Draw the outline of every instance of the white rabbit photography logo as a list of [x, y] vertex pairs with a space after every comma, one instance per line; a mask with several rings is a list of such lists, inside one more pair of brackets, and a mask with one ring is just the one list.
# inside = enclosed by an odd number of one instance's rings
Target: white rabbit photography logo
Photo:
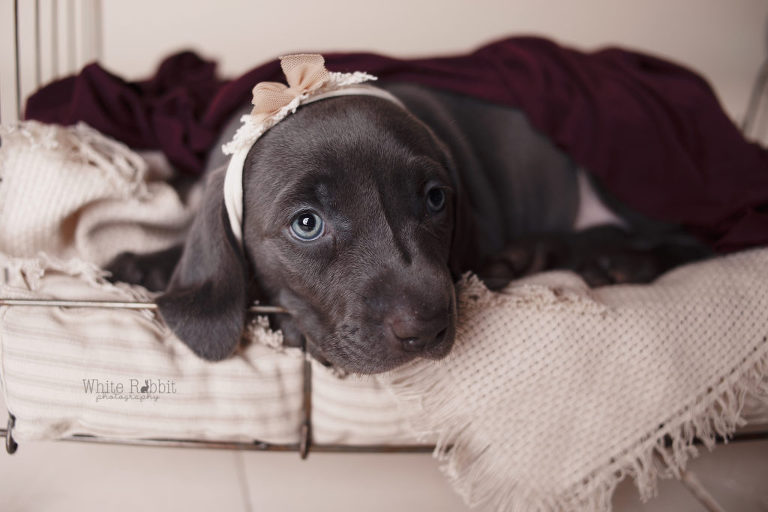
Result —
[[84, 393], [93, 396], [96, 402], [111, 400], [143, 402], [147, 401], [156, 402], [161, 396], [176, 393], [176, 382], [169, 379], [142, 379], [130, 378], [126, 382], [107, 379], [82, 379]]

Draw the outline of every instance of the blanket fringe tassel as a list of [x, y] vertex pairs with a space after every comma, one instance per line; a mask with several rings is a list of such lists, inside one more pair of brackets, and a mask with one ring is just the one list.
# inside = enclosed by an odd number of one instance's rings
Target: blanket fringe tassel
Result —
[[[509, 462], [493, 456], [491, 444], [479, 445], [469, 431], [470, 421], [445, 400], [432, 403], [428, 414], [413, 416], [412, 426], [426, 437], [438, 437], [434, 456], [442, 462], [441, 468], [468, 506], [498, 511], [535, 512], [573, 510], [610, 511], [613, 493], [618, 483], [628, 476], [633, 477], [643, 502], [656, 495], [658, 478], [682, 478], [688, 460], [698, 455], [696, 440], [712, 451], [718, 437], [728, 439], [738, 427], [746, 424], [742, 412], [746, 398], [751, 395], [768, 406], [768, 343], [764, 337], [738, 367], [670, 419], [652, 435], [643, 439], [563, 492], [555, 495], [536, 489], [525, 488], [513, 480], [507, 480], [502, 488], [497, 484], [498, 476], [509, 473]], [[403, 374], [391, 383], [398, 397], [418, 407], [425, 395], [441, 397], [452, 396], [447, 390], [435, 390], [436, 381], [429, 373], [415, 370]], [[439, 425], [439, 431], [435, 432], [435, 425]]]

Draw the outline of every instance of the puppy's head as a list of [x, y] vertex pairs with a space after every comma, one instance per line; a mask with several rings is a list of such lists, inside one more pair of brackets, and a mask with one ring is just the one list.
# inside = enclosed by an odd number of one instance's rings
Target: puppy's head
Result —
[[[177, 334], [199, 354], [212, 360], [226, 357], [237, 343], [243, 326], [249, 282], [254, 278], [266, 302], [286, 307], [290, 313], [277, 319], [288, 343], [299, 344], [303, 338], [312, 354], [350, 372], [373, 373], [387, 370], [418, 356], [438, 359], [450, 351], [455, 333], [456, 305], [449, 259], [454, 228], [455, 194], [449, 159], [430, 130], [400, 107], [382, 98], [347, 96], [306, 105], [267, 132], [250, 150], [243, 172], [244, 202], [243, 255], [232, 241], [221, 203], [221, 193], [206, 202], [208, 220], [198, 220], [167, 292], [159, 300], [162, 314]], [[181, 314], [183, 322], [172, 319]]]

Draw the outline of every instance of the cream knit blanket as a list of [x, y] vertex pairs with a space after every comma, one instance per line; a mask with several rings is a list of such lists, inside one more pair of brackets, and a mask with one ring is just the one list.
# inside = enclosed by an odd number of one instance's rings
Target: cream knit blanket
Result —
[[165, 248], [182, 239], [191, 220], [200, 195], [196, 189], [190, 194], [191, 200], [185, 205], [170, 185], [162, 181], [150, 181], [150, 167], [145, 160], [122, 144], [106, 137], [84, 124], [66, 128], [29, 121], [12, 126], [0, 126], [1, 146], [0, 151], [0, 252], [17, 257], [34, 257], [40, 252], [63, 258], [77, 258], [104, 265], [121, 252], [136, 250], [148, 252]]
[[[627, 475], [634, 477], [643, 498], [653, 495], [656, 477], [676, 475], [696, 451], [691, 442], [698, 437], [711, 449], [715, 434], [726, 435], [743, 423], [743, 404], [748, 397], [768, 404], [768, 250], [763, 248], [676, 269], [649, 286], [615, 286], [589, 290], [577, 275], [564, 272], [547, 273], [511, 284], [503, 293], [491, 293], [470, 276], [459, 285], [460, 318], [456, 348], [446, 360], [438, 362], [417, 361], [380, 378], [402, 405], [402, 415], [427, 437], [439, 439], [437, 454], [454, 484], [468, 502], [492, 510], [608, 510], [614, 485]], [[105, 378], [126, 362], [132, 347], [147, 345], [151, 350], [128, 359], [138, 373], [150, 357], [154, 373], [186, 379], [188, 392], [148, 416], [141, 406], [130, 405], [148, 417], [143, 421], [166, 420], [159, 430], [211, 436], [189, 420], [181, 427], [167, 420], [193, 409], [201, 392], [211, 404], [219, 403], [210, 390], [224, 393], [224, 409], [234, 412], [232, 388], [226, 386], [215, 364], [198, 361], [153, 318], [126, 311], [106, 313], [1, 308], [2, 385], [10, 406], [27, 414], [18, 425], [35, 438], [36, 415], [52, 429], [45, 435], [86, 430], [95, 423], [122, 436], [120, 415], [141, 435], [142, 420], [112, 404], [112, 417], [93, 407], [76, 408], [85, 402], [79, 389], [75, 405], [46, 403], [47, 392], [72, 388], [72, 379], [97, 368]], [[101, 263], [120, 249], [119, 224], [108, 224], [104, 232], [80, 227], [88, 208], [111, 202], [115, 216], [157, 216], [134, 211], [140, 203], [151, 211], [151, 200], [134, 171], [142, 166], [134, 154], [85, 127], [62, 129], [27, 123], [20, 129], [4, 130], [0, 161], [0, 253], [30, 257], [41, 249], [62, 257], [76, 256]], [[73, 269], [49, 259], [4, 259], [11, 276], [10, 288], [29, 296], [70, 294], [89, 289], [96, 294], [143, 296], [140, 290], [106, 286], [93, 270]], [[228, 363], [237, 373], [240, 385], [253, 377], [265, 380], [266, 399], [288, 429], [295, 421], [293, 414], [274, 401], [287, 374], [295, 391], [295, 355], [274, 362], [253, 346]], [[325, 372], [322, 395], [335, 404], [341, 389], [371, 386], [355, 379], [338, 381]], [[50, 348], [77, 353], [68, 361], [87, 361], [85, 368], [57, 368], [63, 354], [45, 358]], [[375, 403], [380, 394], [362, 391], [350, 400], [361, 411]], [[262, 327], [250, 330], [255, 342], [274, 343], [274, 336]], [[384, 420], [369, 412], [367, 427], [374, 429]], [[87, 173], [81, 183], [56, 173]], [[36, 185], [41, 176], [57, 182], [56, 188]], [[261, 434], [283, 440], [279, 429], [267, 428]], [[104, 331], [88, 331], [88, 314]], [[237, 438], [243, 431], [228, 425], [223, 430]], [[245, 421], [249, 433], [266, 427]], [[160, 246], [173, 237], [154, 237]], [[32, 389], [40, 403], [27, 400]], [[60, 279], [79, 279], [80, 285]]]

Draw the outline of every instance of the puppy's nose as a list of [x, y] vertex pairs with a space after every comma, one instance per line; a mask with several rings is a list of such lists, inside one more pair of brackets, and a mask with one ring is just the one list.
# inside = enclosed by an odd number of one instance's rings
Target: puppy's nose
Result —
[[441, 341], [445, 336], [448, 326], [448, 320], [447, 315], [442, 315], [429, 320], [424, 320], [416, 318], [412, 316], [400, 316], [393, 319], [390, 324], [392, 332], [399, 342], [403, 350], [407, 352], [421, 352], [426, 348]]

